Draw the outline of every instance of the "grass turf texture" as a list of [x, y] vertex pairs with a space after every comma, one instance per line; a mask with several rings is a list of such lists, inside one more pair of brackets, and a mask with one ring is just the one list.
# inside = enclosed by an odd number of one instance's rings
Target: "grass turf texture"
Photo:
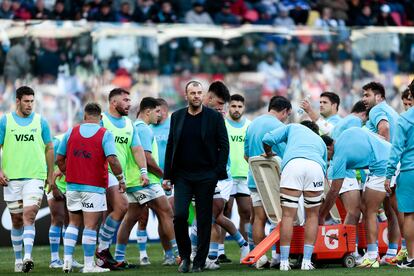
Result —
[[[206, 271], [202, 274], [217, 275], [273, 275], [277, 274], [282, 275], [307, 275], [307, 273], [311, 273], [315, 275], [325, 275], [329, 276], [337, 274], [346, 275], [398, 275], [413, 275], [413, 271], [409, 270], [401, 270], [396, 267], [382, 266], [378, 269], [357, 269], [359, 268], [348, 269], [335, 265], [331, 265], [326, 268], [317, 269], [316, 271], [307, 272], [303, 272], [299, 270], [293, 270], [289, 272], [281, 272], [275, 269], [258, 270], [242, 265], [238, 264], [239, 256], [239, 250], [236, 244], [231, 240], [226, 243], [226, 255], [234, 262], [231, 264], [222, 264], [220, 269], [215, 271]], [[171, 266], [165, 267], [161, 265], [163, 258], [163, 254], [159, 243], [149, 243], [147, 251], [151, 261], [151, 265], [128, 270], [105, 273], [103, 275], [148, 275], [171, 274], [180, 275], [177, 271], [177, 266]], [[31, 274], [54, 275], [64, 275], [61, 269], [49, 269], [50, 254], [48, 246], [34, 246], [33, 259], [35, 263], [35, 267]], [[0, 275], [17, 275], [13, 272], [14, 266], [14, 256], [11, 247], [2, 247], [0, 250]], [[137, 263], [138, 255], [138, 251], [135, 244], [129, 244], [127, 251], [127, 260], [131, 263]], [[75, 259], [83, 263], [82, 246], [77, 246], [75, 252]], [[60, 256], [63, 257], [63, 248], [61, 245], [61, 251]], [[74, 272], [73, 274], [80, 274]]]

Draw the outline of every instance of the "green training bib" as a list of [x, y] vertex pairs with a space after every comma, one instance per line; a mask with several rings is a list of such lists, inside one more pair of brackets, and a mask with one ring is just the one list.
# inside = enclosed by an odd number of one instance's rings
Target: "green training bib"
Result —
[[225, 121], [227, 129], [230, 148], [230, 156], [231, 174], [233, 178], [247, 178], [248, 170], [249, 169], [248, 164], [244, 158], [244, 146], [246, 131], [250, 123], [250, 121], [246, 119], [244, 124], [242, 128], [237, 128], [233, 126], [226, 120]]
[[6, 176], [10, 179], [20, 179], [24, 178], [31, 179], [38, 179], [45, 180], [47, 177], [47, 167], [45, 153], [45, 145], [42, 138], [41, 117], [35, 113], [32, 122], [26, 126], [20, 126], [14, 119], [12, 113], [7, 113], [6, 118], [7, 122], [3, 147], [2, 164], [2, 168]]

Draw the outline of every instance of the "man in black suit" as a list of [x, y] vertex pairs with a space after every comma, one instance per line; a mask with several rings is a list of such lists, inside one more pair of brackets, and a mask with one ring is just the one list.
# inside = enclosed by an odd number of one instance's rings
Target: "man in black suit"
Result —
[[189, 106], [173, 113], [171, 117], [170, 131], [166, 151], [163, 185], [164, 189], [170, 189], [169, 182], [175, 186], [174, 195], [174, 204], [175, 208], [174, 225], [177, 244], [182, 261], [178, 272], [189, 273], [190, 265], [191, 243], [188, 234], [188, 224], [189, 206], [193, 195], [195, 199], [198, 240], [198, 250], [193, 262], [193, 272], [201, 271], [204, 267], [209, 248], [211, 230], [213, 194], [218, 180], [227, 179], [226, 166], [229, 153], [229, 143], [224, 120], [221, 114], [209, 108], [202, 105], [203, 87], [198, 81], [191, 81], [186, 85], [185, 93]]

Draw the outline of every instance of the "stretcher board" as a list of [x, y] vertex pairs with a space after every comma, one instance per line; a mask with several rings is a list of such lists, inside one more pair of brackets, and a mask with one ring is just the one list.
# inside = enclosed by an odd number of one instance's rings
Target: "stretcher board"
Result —
[[278, 224], [276, 228], [263, 240], [241, 261], [242, 264], [246, 264], [251, 265], [255, 263], [275, 244], [279, 241], [280, 237], [280, 224]]
[[267, 216], [270, 222], [276, 224], [281, 221], [282, 215], [282, 211], [280, 201], [280, 164], [281, 162], [279, 157], [270, 158], [266, 158], [262, 156], [257, 156], [249, 158], [249, 163], [252, 173], [254, 179], [256, 184], [257, 190], [262, 200], [263, 206]]

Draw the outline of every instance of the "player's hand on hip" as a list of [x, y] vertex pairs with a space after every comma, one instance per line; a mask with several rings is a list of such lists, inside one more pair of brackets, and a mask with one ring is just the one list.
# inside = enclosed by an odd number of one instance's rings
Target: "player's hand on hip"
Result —
[[166, 179], [167, 180], [163, 180], [162, 184], [162, 188], [166, 191], [170, 191], [172, 188], [172, 184], [170, 180]]
[[124, 193], [125, 193], [126, 189], [126, 185], [124, 181], [122, 180], [120, 181], [119, 182], [119, 192]]
[[149, 185], [149, 179], [147, 174], [143, 174], [142, 176], [141, 174], [141, 179], [140, 181], [142, 186], [144, 187]]
[[0, 171], [0, 185], [3, 186], [8, 186], [9, 179], [7, 177], [3, 172], [4, 171]]
[[63, 193], [60, 191], [55, 183], [51, 184], [49, 184], [49, 191], [51, 188], [53, 196], [53, 197], [56, 201], [60, 201], [65, 199]]
[[390, 185], [391, 180], [390, 179], [386, 179], [384, 183], [384, 187], [387, 193], [392, 194], [392, 191]]

